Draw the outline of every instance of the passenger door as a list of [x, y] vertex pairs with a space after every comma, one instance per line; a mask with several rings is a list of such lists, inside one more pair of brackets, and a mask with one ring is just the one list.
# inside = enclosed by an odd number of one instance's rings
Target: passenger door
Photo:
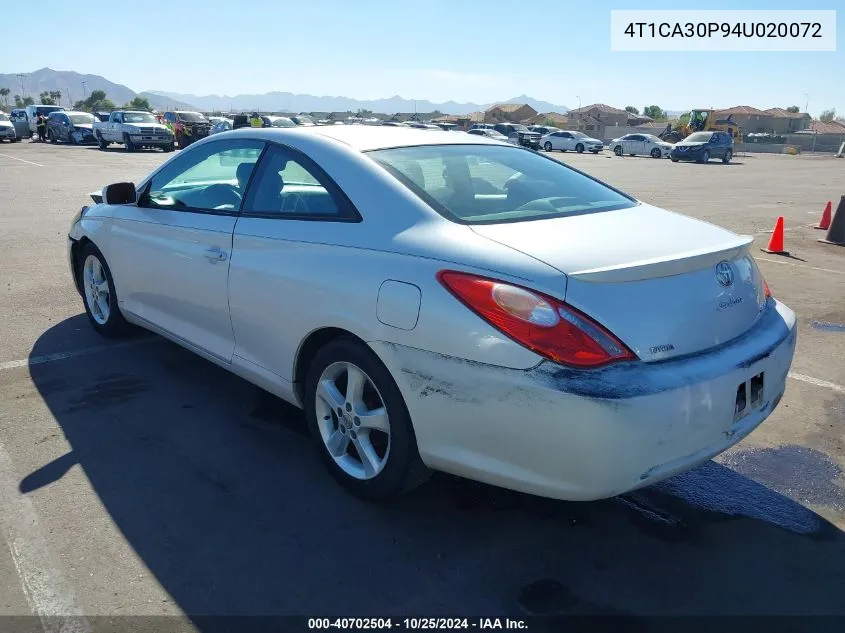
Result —
[[227, 139], [206, 144], [181, 154], [157, 172], [140, 188], [138, 204], [116, 207], [110, 233], [108, 258], [123, 309], [215, 360], [229, 362], [235, 346], [229, 314], [228, 279], [233, 230], [242, 204], [242, 194], [264, 147], [261, 141]]
[[643, 155], [647, 153], [645, 138], [643, 135], [633, 134], [628, 137], [628, 143], [625, 151], [629, 154]]
[[308, 307], [322, 305], [332, 309], [345, 310], [343, 305], [332, 306], [332, 290], [330, 281], [337, 272], [333, 269], [337, 247], [331, 247], [335, 234], [357, 229], [349, 224], [359, 222], [360, 218], [346, 197], [322, 169], [298, 151], [279, 145], [269, 145], [254, 176], [234, 231], [233, 252], [229, 277], [229, 304], [236, 345], [234, 362], [259, 375], [280, 377], [287, 382], [293, 382], [293, 359], [302, 340], [315, 326]]
[[574, 150], [574, 144], [572, 134], [568, 132], [558, 132], [559, 137], [556, 149], [567, 150]]

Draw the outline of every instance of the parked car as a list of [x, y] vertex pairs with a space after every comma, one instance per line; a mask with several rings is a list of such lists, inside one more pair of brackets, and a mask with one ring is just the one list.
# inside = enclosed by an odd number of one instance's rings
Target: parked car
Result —
[[545, 151], [551, 152], [555, 150], [564, 152], [569, 151], [574, 151], [581, 153], [585, 151], [589, 151], [595, 154], [603, 150], [604, 144], [601, 140], [590, 137], [583, 133], [578, 131], [565, 131], [561, 130], [550, 133], [541, 138], [541, 145]]
[[209, 134], [211, 135], [227, 131], [234, 129], [232, 119], [223, 118], [222, 120], [212, 125]]
[[527, 126], [530, 131], [539, 133], [542, 137], [553, 132], [556, 132], [560, 130], [560, 128], [549, 126], [536, 125]]
[[494, 129], [494, 124], [490, 123], [475, 123], [471, 124], [469, 129]]
[[669, 156], [672, 149], [673, 145], [651, 134], [628, 134], [611, 141], [609, 145], [613, 152], [618, 156], [628, 155], [633, 156], [650, 156], [654, 158], [661, 158]]
[[728, 163], [732, 160], [734, 143], [731, 134], [721, 131], [705, 131], [701, 132], [695, 132], [676, 144], [670, 152], [670, 158], [672, 162], [685, 161], [693, 161], [706, 164], [711, 158], [721, 159], [723, 163]]
[[169, 123], [175, 138], [175, 143], [181, 148], [186, 147], [197, 140], [204, 138], [209, 135], [211, 127], [206, 117], [202, 113], [187, 111], [169, 111], [164, 114], [165, 121]]
[[93, 125], [97, 120], [94, 115], [86, 112], [63, 111], [51, 112], [47, 119], [47, 140], [52, 143], [61, 142], [72, 144], [96, 144], [97, 141], [93, 133]]
[[18, 142], [22, 139], [17, 134], [14, 124], [11, 120], [10, 116], [0, 111], [0, 141], [6, 140], [11, 143]]
[[264, 127], [289, 128], [297, 127], [297, 125], [290, 117], [271, 115], [261, 116], [264, 121]]
[[30, 129], [28, 117], [25, 108], [17, 108], [11, 110], [9, 117], [12, 124], [19, 139], [27, 138], [31, 138], [33, 133]]
[[494, 130], [507, 137], [510, 142], [517, 145], [528, 147], [532, 149], [539, 149], [541, 135], [535, 132], [531, 132], [525, 125], [512, 123], [498, 123], [493, 126]]
[[58, 111], [62, 111], [66, 108], [54, 105], [34, 104], [25, 107], [25, 110], [31, 134], [37, 134], [37, 117], [39, 113], [46, 117], [52, 112]]
[[[347, 488], [364, 498], [387, 499], [421, 483], [432, 468], [532, 494], [575, 500], [606, 498], [654, 483], [712, 458], [750, 434], [780, 403], [796, 346], [795, 313], [773, 298], [751, 254], [752, 238], [641, 202], [547, 156], [477, 136], [365, 126], [324, 126], [306, 129], [241, 130], [197, 142], [135, 184], [115, 182], [98, 194], [104, 201], [77, 212], [68, 235], [68, 261], [91, 327], [105, 337], [119, 336], [131, 323], [158, 333], [305, 410], [304, 420], [327, 469]], [[497, 193], [473, 196], [475, 180]]]
[[160, 148], [166, 152], [174, 151], [174, 135], [166, 126], [159, 123], [154, 115], [148, 112], [128, 110], [118, 110], [110, 113], [109, 120], [105, 122], [93, 121], [93, 133], [101, 150], [106, 150], [111, 143], [123, 144], [127, 152], [132, 152], [144, 148]]
[[492, 129], [477, 128], [468, 130], [468, 133], [474, 135], [481, 136], [504, 142], [508, 142], [508, 137], [505, 136], [497, 131]]
[[308, 115], [301, 114], [290, 117], [293, 122], [297, 125], [304, 126], [311, 126], [315, 125], [313, 119]]

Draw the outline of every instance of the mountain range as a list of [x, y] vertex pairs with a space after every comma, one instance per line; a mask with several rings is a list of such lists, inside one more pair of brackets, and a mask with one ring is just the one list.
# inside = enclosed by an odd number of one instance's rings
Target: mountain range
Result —
[[[154, 109], [162, 111], [176, 109], [205, 111], [254, 110], [280, 112], [340, 112], [366, 110], [378, 113], [415, 112], [425, 113], [437, 111], [447, 114], [466, 114], [487, 109], [492, 104], [460, 103], [453, 101], [438, 103], [425, 100], [405, 99], [397, 95], [389, 98], [370, 100], [362, 100], [341, 96], [317, 96], [276, 91], [263, 94], [215, 95], [201, 96], [156, 90], [136, 92], [124, 85], [112, 82], [101, 76], [44, 68], [28, 73], [0, 74], [0, 87], [10, 88], [9, 101], [12, 105], [14, 95], [28, 95], [35, 98], [42, 92], [59, 91], [63, 94], [60, 105], [69, 107], [95, 90], [102, 90], [118, 107], [136, 97], [146, 98]], [[504, 101], [504, 103], [526, 103], [539, 112], [568, 112], [567, 107], [521, 95]]]
[[[208, 95], [200, 96], [189, 94], [148, 90], [147, 93], [156, 95], [160, 98], [177, 100], [194, 104], [203, 111], [255, 110], [264, 111], [306, 112], [341, 112], [367, 110], [377, 113], [393, 114], [399, 112], [413, 112], [428, 113], [437, 111], [447, 114], [466, 114], [488, 108], [493, 104], [461, 103], [453, 101], [438, 103], [427, 100], [415, 100], [403, 98], [397, 95], [392, 97], [372, 100], [362, 100], [341, 96], [317, 96], [284, 92], [271, 92], [263, 94], [241, 94], [233, 96]], [[564, 113], [568, 111], [568, 107], [534, 99], [524, 94], [502, 102], [507, 103], [526, 103], [539, 112], [555, 112]]]
[[37, 100], [37, 96], [43, 92], [60, 91], [62, 96], [59, 104], [70, 108], [74, 102], [82, 100], [94, 90], [103, 90], [109, 99], [119, 106], [137, 97], [147, 98], [152, 108], [162, 110], [169, 108], [195, 110], [195, 106], [168, 98], [163, 98], [157, 95], [144, 92], [138, 93], [123, 85], [112, 82], [99, 75], [83, 74], [71, 71], [58, 71], [48, 68], [43, 68], [32, 72], [22, 73], [0, 74], [0, 88], [9, 88], [11, 93], [8, 98], [10, 105], [14, 103], [13, 95], [31, 96]]

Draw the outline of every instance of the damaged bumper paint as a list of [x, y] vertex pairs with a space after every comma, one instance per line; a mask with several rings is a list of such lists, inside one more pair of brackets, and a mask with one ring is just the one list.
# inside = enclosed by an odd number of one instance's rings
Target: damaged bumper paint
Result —
[[[371, 343], [395, 378], [411, 413], [421, 456], [430, 467], [496, 485], [538, 495], [569, 500], [590, 500], [611, 497], [655, 482], [688, 469], [720, 453], [744, 438], [769, 416], [781, 399], [796, 346], [797, 330], [794, 312], [772, 299], [754, 327], [736, 340], [705, 353], [656, 363], [632, 362], [597, 370], [578, 371], [546, 361], [529, 370], [515, 370], [472, 362], [389, 343]], [[737, 411], [743, 393], [745, 407]]]

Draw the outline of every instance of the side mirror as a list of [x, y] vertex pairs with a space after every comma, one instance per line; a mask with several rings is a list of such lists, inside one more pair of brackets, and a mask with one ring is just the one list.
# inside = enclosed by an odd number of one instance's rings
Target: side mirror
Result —
[[106, 204], [113, 205], [122, 205], [135, 203], [137, 198], [136, 190], [134, 184], [130, 182], [122, 182], [109, 185], [104, 188], [102, 194], [102, 199]]

